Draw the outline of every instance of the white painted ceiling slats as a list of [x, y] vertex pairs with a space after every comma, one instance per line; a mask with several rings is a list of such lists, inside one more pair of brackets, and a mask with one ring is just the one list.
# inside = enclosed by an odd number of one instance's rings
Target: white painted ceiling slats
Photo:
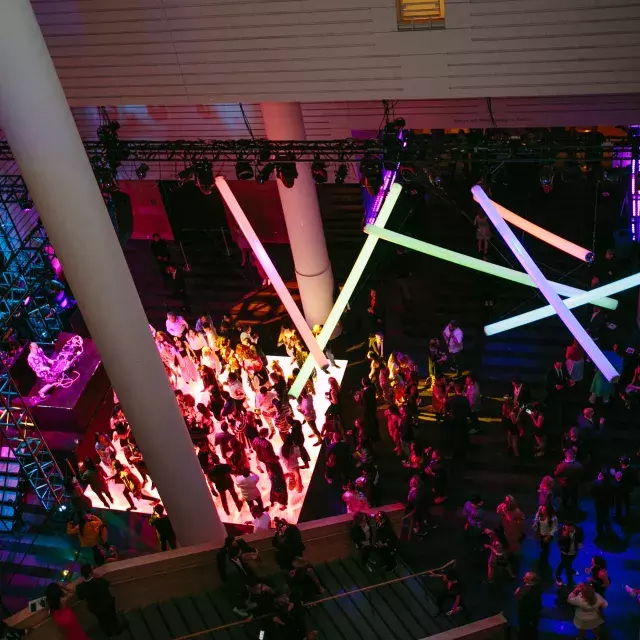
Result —
[[640, 48], [640, 0], [446, 0], [446, 29], [435, 30], [397, 31], [395, 0], [192, 0], [31, 0], [72, 105], [125, 104], [186, 104], [271, 100], [329, 101], [393, 98], [418, 99], [526, 95], [557, 95], [566, 81], [568, 93], [581, 94], [640, 92], [635, 56]]

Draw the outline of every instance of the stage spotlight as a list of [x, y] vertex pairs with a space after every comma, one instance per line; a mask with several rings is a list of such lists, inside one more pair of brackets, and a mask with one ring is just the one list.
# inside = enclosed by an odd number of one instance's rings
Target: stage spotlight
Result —
[[313, 178], [316, 184], [323, 184], [327, 182], [328, 178], [328, 174], [326, 168], [326, 164], [323, 162], [316, 156], [316, 158], [311, 166], [311, 170]]
[[368, 191], [372, 195], [376, 195], [379, 191], [383, 184], [382, 163], [379, 159], [364, 158], [360, 165], [361, 183]]
[[408, 163], [404, 164], [401, 164], [399, 168], [399, 173], [401, 177], [404, 181], [408, 181], [415, 177], [416, 171], [415, 165]]
[[26, 194], [18, 198], [18, 203], [22, 211], [29, 211], [34, 208], [34, 204], [30, 197]]
[[275, 168], [273, 163], [268, 163], [256, 174], [256, 181], [260, 184], [266, 183], [269, 179]]
[[344, 163], [341, 163], [335, 173], [335, 184], [341, 185], [344, 184], [348, 174], [348, 165]]
[[194, 167], [188, 167], [181, 171], [177, 175], [177, 180], [180, 186], [182, 186], [186, 183], [194, 179]]
[[247, 161], [240, 158], [237, 162], [235, 167], [235, 171], [237, 179], [243, 181], [250, 180], [254, 178], [254, 173], [252, 165]]
[[149, 170], [149, 166], [144, 163], [143, 163], [137, 168], [136, 168], [135, 172], [138, 179], [144, 179], [146, 176]]
[[196, 184], [203, 194], [208, 195], [212, 193], [214, 186], [214, 178], [211, 163], [207, 160], [203, 160], [196, 165], [195, 170], [195, 176]]
[[292, 159], [288, 159], [276, 158], [276, 176], [286, 188], [293, 188], [295, 180], [298, 176], [296, 164], [292, 157]]

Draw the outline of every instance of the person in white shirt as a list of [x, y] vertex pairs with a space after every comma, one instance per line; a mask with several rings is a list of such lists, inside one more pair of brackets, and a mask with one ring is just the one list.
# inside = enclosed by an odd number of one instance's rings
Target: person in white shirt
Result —
[[264, 506], [258, 485], [259, 479], [258, 475], [252, 472], [249, 468], [245, 468], [240, 475], [236, 478], [235, 483], [240, 491], [242, 499], [248, 504], [250, 508], [255, 505], [262, 510], [264, 510]]
[[253, 533], [264, 531], [268, 531], [271, 527], [271, 519], [268, 512], [257, 506], [253, 506], [251, 509], [251, 513], [253, 518]]
[[195, 330], [190, 329], [187, 331], [186, 338], [188, 343], [191, 348], [196, 354], [196, 355], [200, 355], [202, 349], [207, 346], [207, 342], [204, 335], [195, 331]]
[[259, 410], [262, 417], [268, 426], [272, 437], [275, 433], [275, 425], [274, 420], [277, 412], [273, 404], [273, 400], [277, 399], [277, 395], [273, 390], [269, 390], [265, 385], [254, 395], [255, 407]]
[[184, 333], [188, 330], [188, 324], [182, 316], [178, 316], [172, 312], [168, 312], [166, 322], [166, 329], [169, 334], [175, 337], [182, 337]]
[[455, 320], [451, 320], [445, 327], [442, 333], [449, 354], [452, 362], [452, 369], [460, 369], [459, 361], [463, 349], [463, 332], [459, 327]]

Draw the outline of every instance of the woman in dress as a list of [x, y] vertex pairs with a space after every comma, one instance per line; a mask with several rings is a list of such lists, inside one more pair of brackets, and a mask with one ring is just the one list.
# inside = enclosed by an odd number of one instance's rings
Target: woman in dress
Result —
[[523, 513], [519, 508], [513, 496], [507, 495], [502, 503], [497, 507], [496, 512], [498, 515], [508, 543], [508, 552], [517, 554], [520, 550], [521, 542], [524, 537], [524, 525], [525, 517]]
[[288, 433], [284, 439], [280, 454], [287, 472], [287, 477], [289, 485], [289, 489], [301, 493], [303, 489], [302, 481], [300, 473], [299, 459], [301, 456], [300, 448], [295, 444], [295, 440], [291, 433]]
[[491, 224], [485, 213], [481, 209], [474, 218], [474, 225], [477, 229], [476, 234], [478, 252], [483, 256], [485, 260], [488, 252], [489, 242], [492, 236], [491, 229]]
[[487, 582], [493, 584], [497, 570], [504, 568], [512, 579], [514, 574], [508, 558], [508, 543], [503, 529], [500, 525], [492, 530], [488, 529], [484, 531], [490, 536], [490, 542], [483, 546], [489, 550], [488, 571]]
[[579, 638], [584, 638], [588, 630], [592, 630], [596, 639], [600, 638], [600, 629], [604, 621], [600, 611], [608, 606], [607, 602], [601, 595], [596, 592], [591, 584], [585, 583], [580, 583], [567, 598], [568, 603], [575, 607], [574, 624], [578, 630]]
[[45, 594], [48, 608], [51, 616], [59, 631], [65, 640], [90, 640], [82, 628], [75, 612], [70, 607], [63, 605], [63, 599], [66, 593], [63, 587], [58, 583], [51, 583], [46, 587]]
[[157, 331], [155, 335], [155, 343], [168, 376], [173, 384], [175, 384], [177, 380], [178, 369], [175, 362], [176, 354], [175, 346], [171, 343], [167, 335], [161, 331]]
[[279, 508], [282, 512], [287, 508], [288, 502], [288, 493], [286, 481], [280, 462], [277, 460], [270, 460], [266, 465], [267, 473], [271, 484], [270, 493], [270, 507], [274, 507], [276, 504], [280, 504]]
[[174, 337], [174, 343], [176, 350], [175, 358], [182, 380], [187, 384], [194, 382], [198, 379], [198, 375], [197, 368], [195, 364], [195, 355], [186, 342], [177, 337]]
[[334, 416], [341, 420], [340, 386], [336, 378], [329, 376], [328, 381], [330, 389], [325, 393], [325, 397], [328, 399], [330, 404], [325, 413], [326, 416]]
[[521, 432], [521, 416], [524, 412], [514, 404], [513, 398], [507, 397], [504, 401], [501, 408], [501, 422], [507, 433], [507, 440], [508, 450], [512, 452], [515, 457], [520, 457], [519, 448], [519, 444]]

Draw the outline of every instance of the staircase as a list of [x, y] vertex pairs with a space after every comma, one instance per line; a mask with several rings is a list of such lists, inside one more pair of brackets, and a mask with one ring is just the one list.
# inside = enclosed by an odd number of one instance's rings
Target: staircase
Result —
[[[369, 573], [353, 557], [314, 566], [326, 593], [305, 604], [308, 629], [317, 629], [321, 638], [336, 640], [418, 640], [466, 623], [464, 611], [450, 617], [438, 616], [434, 599], [421, 577], [413, 577], [408, 567], [401, 562], [394, 571], [385, 574]], [[222, 587], [215, 590], [151, 605], [127, 613], [128, 631], [119, 636], [123, 640], [172, 640], [185, 637], [212, 640], [256, 640], [264, 629], [266, 640], [274, 637], [270, 631], [272, 625], [270, 612], [255, 610], [253, 621], [243, 621], [234, 614]], [[281, 575], [267, 581], [277, 589], [284, 585]], [[98, 629], [90, 635], [96, 640], [102, 640], [105, 636]]]
[[18, 489], [21, 472], [20, 465], [11, 449], [7, 445], [0, 447], [0, 532], [12, 532], [16, 518], [16, 512], [20, 507], [22, 496]]

